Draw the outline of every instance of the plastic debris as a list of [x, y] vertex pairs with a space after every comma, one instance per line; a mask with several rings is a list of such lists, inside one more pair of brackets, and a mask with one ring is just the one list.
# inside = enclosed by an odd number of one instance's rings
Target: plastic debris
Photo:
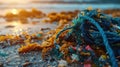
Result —
[[[95, 56], [94, 50], [95, 48], [93, 49], [90, 47], [95, 46], [104, 47], [104, 51], [107, 51], [108, 53], [109, 58], [108, 58], [110, 63], [112, 67], [118, 67], [118, 64], [117, 64], [115, 56], [111, 45], [114, 44], [120, 43], [120, 41], [119, 37], [120, 37], [117, 31], [118, 30], [120, 25], [119, 26], [120, 21], [119, 21], [117, 17], [117, 19], [107, 15], [99, 11], [101, 10], [98, 9], [94, 10], [89, 9], [85, 10], [81, 11], [81, 12], [78, 16], [78, 17], [74, 19], [72, 25], [71, 25], [67, 27], [66, 27], [58, 33], [54, 42], [55, 42], [55, 46], [60, 45], [65, 45], [60, 42], [64, 42], [63, 41], [64, 40], [66, 40], [66, 42], [74, 42], [76, 47], [75, 49], [79, 49], [79, 46], [84, 45], [82, 51], [78, 52], [80, 51], [75, 51], [74, 53], [78, 54], [81, 59], [79, 61], [83, 60], [84, 63], [87, 58]], [[67, 32], [64, 38], [63, 39], [62, 41], [62, 39], [60, 39], [63, 34], [67, 29], [70, 32]], [[57, 39], [61, 40], [58, 44], [57, 42]], [[60, 50], [62, 46], [59, 48]], [[82, 58], [83, 56], [85, 58]], [[64, 57], [64, 52], [63, 55]], [[88, 44], [90, 45], [87, 45]]]
[[35, 35], [38, 37], [39, 37], [43, 36], [40, 34]]
[[[46, 34], [43, 32], [41, 32], [41, 31], [48, 30], [50, 29], [48, 28], [42, 28], [40, 32], [37, 33], [30, 34], [26, 32], [24, 32], [20, 35], [16, 36], [17, 35], [0, 35], [0, 41], [2, 44], [0, 45], [7, 45], [5, 44], [9, 45], [7, 46], [18, 45], [22, 47], [18, 48], [19, 55], [24, 55], [33, 51], [38, 51], [41, 53], [42, 59], [46, 61], [40, 61], [43, 66], [54, 67], [67, 67], [69, 63], [70, 64], [79, 64], [80, 66], [89, 67], [96, 66], [100, 67], [107, 66], [118, 67], [117, 63], [116, 58], [118, 59], [120, 54], [119, 47], [120, 47], [119, 42], [120, 44], [120, 18], [112, 17], [105, 14], [100, 11], [102, 10], [98, 9], [93, 10], [90, 8], [87, 9], [82, 11], [81, 12], [78, 10], [74, 11], [64, 12], [65, 11], [58, 13], [54, 12], [47, 15], [47, 16], [51, 22], [51, 23], [56, 22], [58, 22], [58, 26], [55, 30], [51, 30]], [[25, 11], [26, 10], [21, 10], [19, 15], [20, 15], [19, 19], [21, 19], [24, 21], [26, 21], [26, 19], [23, 19], [29, 17], [41, 18], [44, 16], [45, 16], [42, 12], [35, 9], [32, 9], [32, 11], [33, 15], [29, 16], [29, 12]], [[23, 65], [23, 67], [30, 66], [28, 65], [33, 66], [30, 64], [35, 62], [33, 62], [25, 62]], [[4, 57], [8, 55], [9, 54], [3, 53], [1, 51], [0, 56]], [[9, 61], [9, 62], [14, 61], [14, 55], [12, 60], [12, 57]], [[13, 17], [10, 18], [8, 15], [8, 18], [6, 17], [9, 21], [9, 17], [11, 20], [15, 18]], [[55, 58], [55, 59], [53, 62], [50, 57]], [[80, 12], [80, 13], [77, 18], [76, 15]], [[25, 13], [25, 15], [21, 18], [20, 17]], [[42, 41], [42, 43], [37, 42], [39, 41]], [[38, 16], [38, 14], [41, 14], [41, 16]], [[72, 23], [69, 21], [73, 20]], [[16, 61], [18, 60], [19, 62], [19, 59], [16, 59]], [[15, 65], [15, 63], [12, 64]]]
[[0, 62], [0, 67], [5, 67], [2, 65], [4, 64]]
[[58, 67], [67, 67], [67, 62], [65, 60], [61, 59], [59, 62]]
[[79, 56], [76, 54], [72, 54], [72, 57], [71, 57], [73, 61], [79, 61]]

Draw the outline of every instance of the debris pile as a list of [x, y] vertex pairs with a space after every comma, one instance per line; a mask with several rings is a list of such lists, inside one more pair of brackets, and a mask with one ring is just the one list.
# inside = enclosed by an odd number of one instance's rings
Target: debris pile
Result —
[[[118, 31], [120, 30], [120, 18], [114, 18], [103, 13], [102, 13], [100, 9], [93, 10], [90, 9], [84, 10], [78, 15], [78, 17], [74, 19], [72, 24], [66, 27], [62, 30], [56, 35], [56, 38], [54, 42], [55, 47], [54, 47], [52, 52], [58, 59], [63, 58], [63, 59], [67, 59], [68, 56], [70, 61], [71, 58], [72, 62], [80, 62], [84, 64], [84, 65], [88, 64], [90, 65], [94, 64], [100, 66], [110, 65], [114, 67], [118, 67], [118, 65], [115, 57], [116, 55], [116, 57], [120, 55], [119, 52], [116, 52], [116, 54], [114, 50], [118, 50], [119, 51], [119, 46], [118, 45], [120, 42], [120, 36]], [[68, 31], [65, 36], [61, 38], [61, 35], [62, 37], [64, 31], [66, 31], [67, 29]], [[114, 49], [114, 47], [117, 47], [117, 49]], [[96, 54], [99, 53], [100, 51], [100, 54]]]
[[[55, 22], [59, 22], [57, 28], [46, 33], [41, 33], [29, 34], [25, 32], [23, 32], [23, 34], [18, 36], [12, 35], [0, 35], [0, 40], [1, 44], [5, 44], [6, 43], [10, 46], [17, 44], [18, 44], [21, 46], [18, 50], [18, 53], [22, 54], [31, 52], [32, 51], [37, 51], [41, 52], [41, 56], [43, 61], [46, 61], [46, 63], [49, 67], [53, 66], [49, 64], [53, 64], [55, 67], [56, 65], [59, 67], [69, 67], [69, 64], [79, 64], [80, 66], [89, 67], [102, 67], [106, 66], [107, 67], [111, 66], [114, 67], [118, 67], [118, 63], [120, 54], [120, 44], [120, 18], [111, 16], [103, 13], [102, 12], [100, 9], [96, 9], [94, 10], [87, 8], [89, 9], [84, 10], [79, 13], [79, 12], [79, 11], [70, 12], [66, 12], [56, 13], [54, 12], [47, 15], [47, 16], [49, 19], [50, 20], [45, 20], [43, 21], [52, 23]], [[1, 52], [0, 51], [0, 56], [5, 56], [8, 54]], [[74, 18], [78, 13], [80, 14], [75, 18]], [[36, 13], [36, 10], [34, 10], [32, 11]], [[72, 20], [73, 19], [72, 23], [70, 22], [68, 22]], [[50, 62], [55, 62], [55, 64], [54, 64]], [[23, 65], [26, 66], [26, 64]], [[38, 14], [33, 14], [36, 15]], [[48, 29], [50, 28], [45, 28]], [[41, 29], [44, 30], [46, 29]]]

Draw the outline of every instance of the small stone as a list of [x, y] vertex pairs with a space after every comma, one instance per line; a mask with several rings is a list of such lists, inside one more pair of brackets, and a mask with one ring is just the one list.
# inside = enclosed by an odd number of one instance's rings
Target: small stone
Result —
[[58, 67], [67, 67], [67, 63], [68, 65], [67, 61], [66, 61], [62, 59], [59, 61]]
[[7, 47], [8, 46], [3, 45], [1, 48], [3, 49]]
[[0, 56], [3, 57], [8, 56], [8, 54], [3, 52], [0, 52]]
[[5, 28], [12, 28], [16, 27], [12, 25], [9, 25], [5, 26]]
[[2, 65], [4, 64], [0, 62], [0, 67], [5, 67]]
[[27, 61], [23, 64], [23, 67], [27, 67], [31, 65], [33, 63], [31, 63]]
[[50, 30], [50, 28], [41, 28], [42, 32], [44, 30]]

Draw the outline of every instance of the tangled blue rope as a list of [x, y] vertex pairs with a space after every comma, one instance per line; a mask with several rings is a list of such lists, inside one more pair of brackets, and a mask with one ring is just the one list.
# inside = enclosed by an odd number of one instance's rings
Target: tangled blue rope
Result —
[[[66, 37], [67, 35], [69, 38], [70, 34], [74, 34], [72, 33], [76, 34], [72, 37], [75, 37], [76, 42], [75, 40], [76, 43], [77, 41], [77, 47], [79, 47], [78, 45], [82, 43], [81, 39], [84, 39], [84, 41], [89, 43], [90, 44], [101, 44], [101, 43], [97, 41], [97, 42], [95, 41], [102, 38], [103, 43], [108, 53], [109, 57], [112, 67], [118, 67], [118, 65], [116, 61], [116, 59], [114, 55], [114, 53], [111, 47], [111, 43], [112, 44], [120, 43], [120, 37], [116, 31], [115, 27], [118, 29], [119, 29], [120, 24], [120, 20], [119, 18], [115, 18], [109, 17], [109, 16], [102, 13], [97, 12], [97, 10], [93, 10], [89, 11], [88, 10], [84, 10], [84, 14], [81, 14], [78, 16], [79, 17], [73, 20], [73, 25], [70, 27], [65, 28], [58, 33], [54, 42], [55, 42], [55, 45], [58, 50], [60, 47], [60, 45], [56, 43], [57, 37], [58, 39], [61, 33], [62, 35], [62, 31], [63, 32], [70, 29], [72, 30], [69, 35], [67, 33]], [[111, 24], [116, 25], [118, 26], [113, 26], [112, 28], [111, 25]], [[99, 14], [101, 15], [98, 19], [97, 16]], [[91, 29], [94, 32], [90, 32]], [[106, 18], [101, 18], [104, 17]]]
[[[93, 20], [92, 18], [85, 16], [81, 16], [81, 17], [90, 21], [90, 23], [91, 23], [96, 26], [100, 33], [103, 39], [104, 44], [108, 53], [109, 53], [110, 59], [111, 59], [112, 67], [118, 67], [118, 63], [117, 63], [113, 52], [109, 44], [106, 36], [105, 33], [98, 23]], [[114, 62], [113, 63], [113, 61], [114, 61]]]

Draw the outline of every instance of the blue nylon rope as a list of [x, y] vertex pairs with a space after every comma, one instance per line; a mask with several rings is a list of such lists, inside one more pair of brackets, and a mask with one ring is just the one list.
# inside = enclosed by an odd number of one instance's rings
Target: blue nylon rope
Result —
[[56, 41], [58, 37], [59, 37], [61, 33], [65, 31], [73, 28], [74, 26], [66, 28], [65, 28], [59, 32], [56, 36], [55, 41], [54, 39], [55, 48], [59, 49], [59, 46]]
[[111, 63], [112, 63], [112, 67], [118, 67], [118, 63], [116, 61], [113, 51], [110, 46], [108, 42], [108, 38], [107, 40], [105, 33], [99, 24], [91, 18], [86, 16], [81, 16], [81, 17], [90, 21], [90, 23], [91, 23], [96, 26], [100, 33], [103, 39], [104, 44], [107, 51], [110, 57]]

